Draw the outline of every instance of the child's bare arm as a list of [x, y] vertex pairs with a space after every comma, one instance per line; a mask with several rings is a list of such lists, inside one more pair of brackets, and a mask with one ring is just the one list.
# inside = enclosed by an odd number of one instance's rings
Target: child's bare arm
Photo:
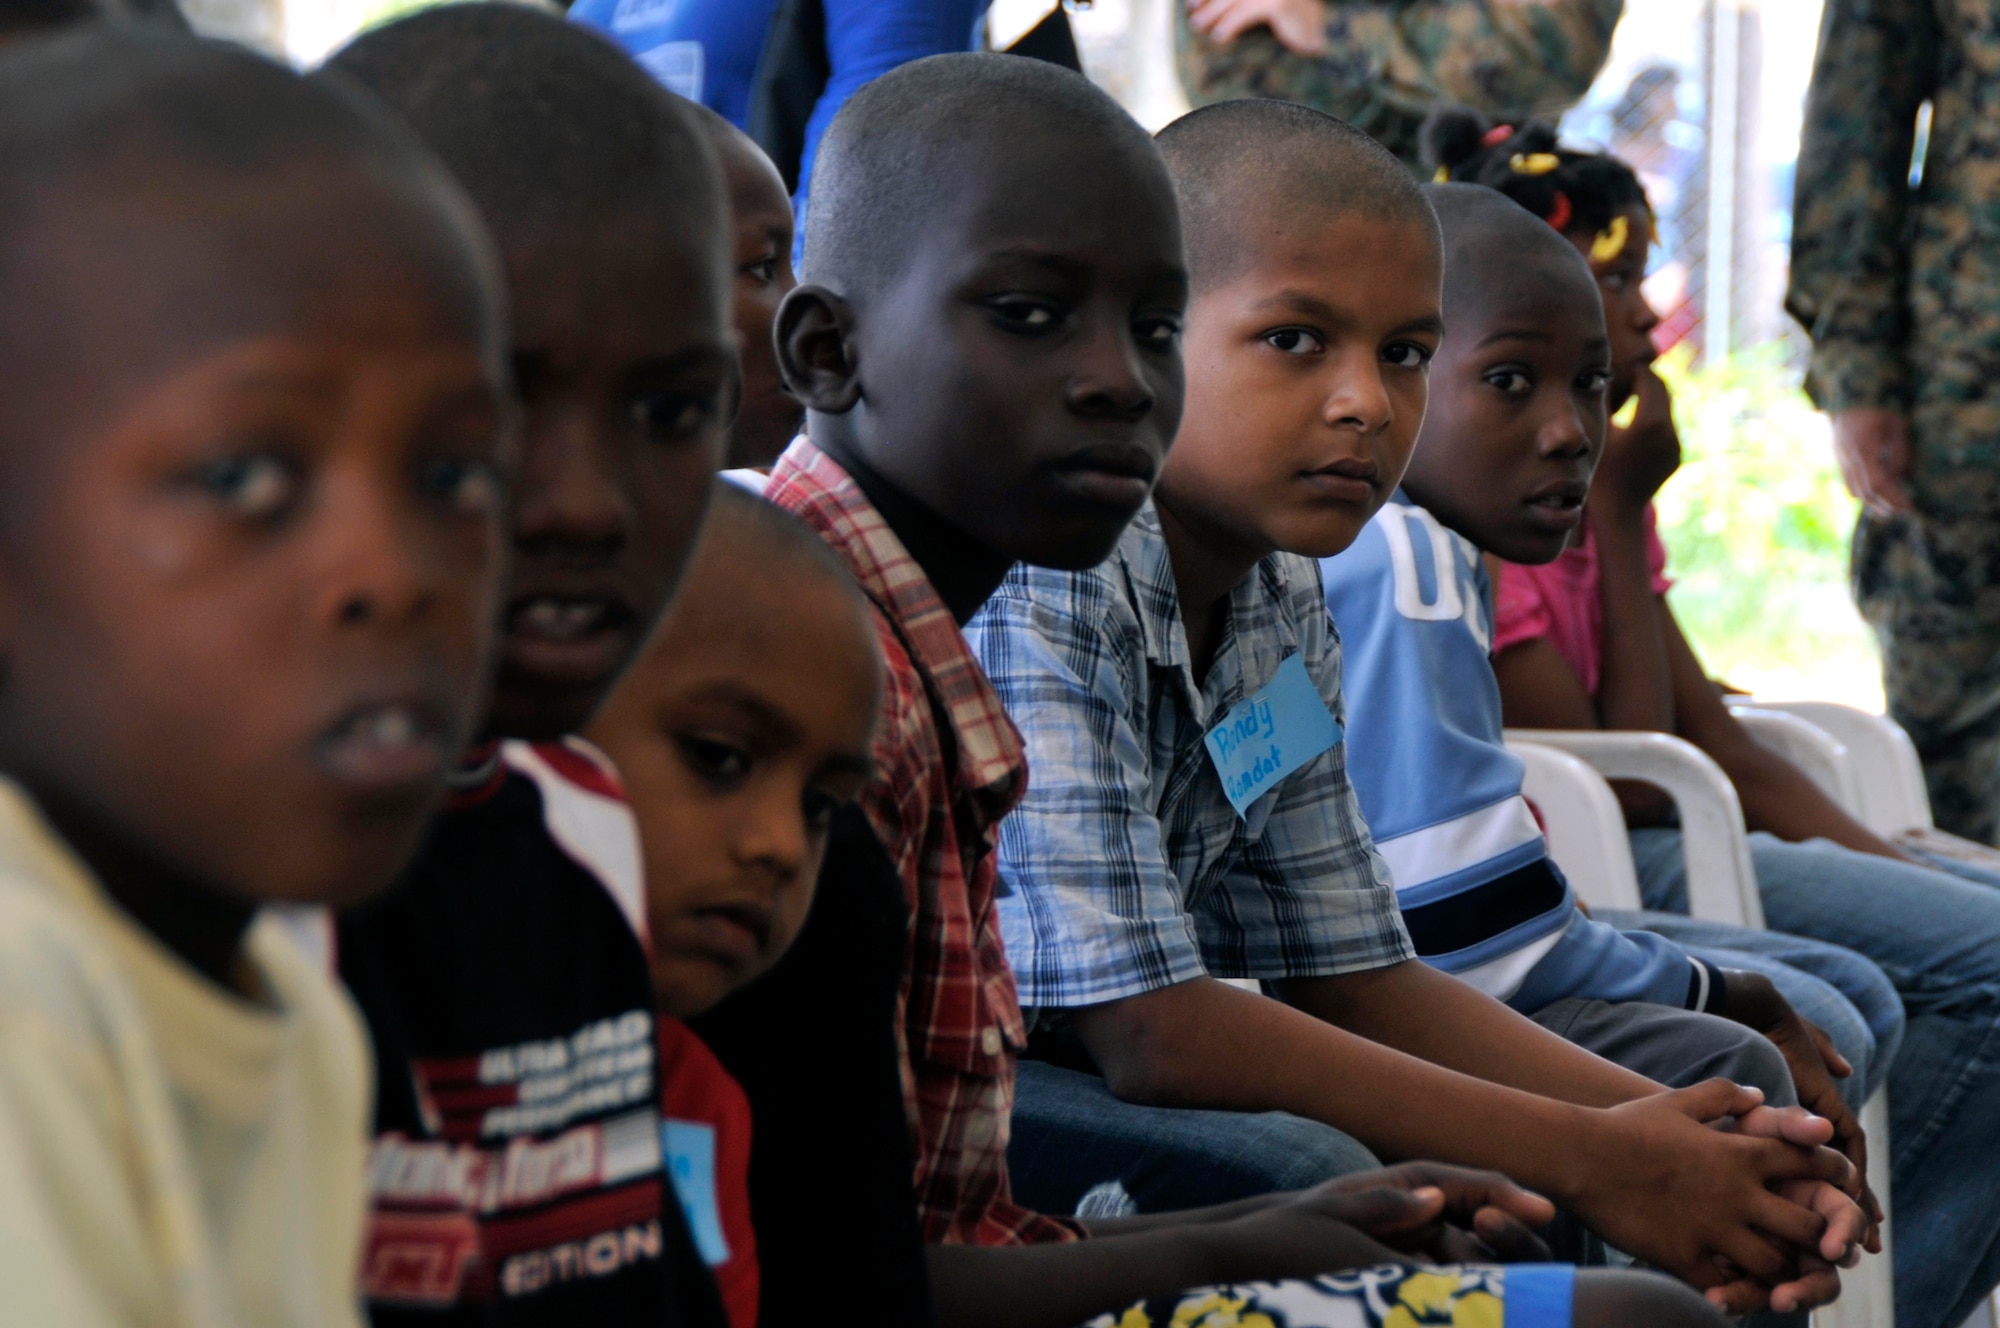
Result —
[[1672, 731], [1674, 714], [1666, 644], [1654, 609], [1653, 571], [1648, 560], [1645, 513], [1660, 487], [1678, 468], [1680, 448], [1672, 417], [1670, 396], [1659, 377], [1648, 368], [1635, 380], [1637, 411], [1627, 428], [1610, 428], [1602, 461], [1593, 480], [1586, 516], [1598, 556], [1600, 605], [1604, 616], [1601, 638], [1601, 676], [1596, 705], [1602, 728], [1623, 730]]
[[1748, 826], [1794, 842], [1821, 837], [1860, 852], [1907, 861], [1907, 856], [1867, 829], [1829, 798], [1810, 777], [1776, 752], [1762, 745], [1736, 720], [1714, 688], [1663, 597], [1655, 597], [1655, 609], [1668, 649], [1676, 720], [1673, 731], [1704, 750], [1721, 765], [1738, 792]]
[[[934, 1245], [929, 1248], [929, 1264], [939, 1321], [943, 1328], [1071, 1328], [1097, 1314], [1116, 1311], [1145, 1296], [1224, 1281], [1296, 1277], [1398, 1261], [1397, 1252], [1361, 1233], [1347, 1218], [1367, 1219], [1354, 1200], [1314, 1202], [1318, 1190], [1232, 1219], [1180, 1224], [1062, 1244], [1004, 1246]], [[1411, 1195], [1393, 1195], [1388, 1202], [1409, 1207]]]
[[[1828, 1234], [1824, 1221], [1792, 1204], [1771, 1204], [1766, 1182], [1794, 1169], [1828, 1181], [1846, 1181], [1849, 1167], [1829, 1150], [1717, 1133], [1699, 1123], [1753, 1107], [1757, 1095], [1720, 1081], [1675, 1093], [1584, 1053], [1456, 981], [1414, 962], [1367, 977], [1320, 978], [1286, 984], [1298, 1010], [1204, 978], [1071, 1013], [1079, 1032], [1119, 1096], [1132, 1100], [1223, 1109], [1285, 1110], [1341, 1128], [1387, 1157], [1425, 1157], [1501, 1171], [1575, 1210], [1616, 1243], [1705, 1288], [1718, 1282], [1713, 1256], [1720, 1255], [1770, 1285], [1787, 1280], [1794, 1256]], [[1801, 1143], [1821, 1143], [1830, 1130], [1820, 1121], [1800, 1135]], [[1859, 1213], [1833, 1240], [1844, 1246], [1859, 1229]]]
[[1071, 1245], [979, 1250], [958, 1246], [931, 1247], [931, 1269], [942, 1324], [1067, 1328], [1094, 1313], [1118, 1309], [1139, 1298], [1212, 1282], [1304, 1276], [1383, 1262], [1534, 1262], [1547, 1260], [1549, 1251], [1528, 1229], [1553, 1219], [1554, 1205], [1496, 1174], [1422, 1162], [1339, 1178], [1308, 1191], [1268, 1196], [1213, 1208], [1090, 1224], [1091, 1240]]

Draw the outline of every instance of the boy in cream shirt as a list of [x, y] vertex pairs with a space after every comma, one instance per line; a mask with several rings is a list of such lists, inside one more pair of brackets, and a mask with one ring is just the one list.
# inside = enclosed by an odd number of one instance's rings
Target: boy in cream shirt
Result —
[[269, 903], [344, 903], [386, 885], [415, 846], [471, 724], [495, 615], [507, 415], [497, 280], [471, 211], [427, 156], [361, 104], [239, 50], [174, 35], [84, 31], [10, 47], [0, 65], [0, 782], [0, 1318], [24, 1327], [359, 1325], [355, 1287], [370, 1084], [360, 1025], [347, 999], [264, 912]]

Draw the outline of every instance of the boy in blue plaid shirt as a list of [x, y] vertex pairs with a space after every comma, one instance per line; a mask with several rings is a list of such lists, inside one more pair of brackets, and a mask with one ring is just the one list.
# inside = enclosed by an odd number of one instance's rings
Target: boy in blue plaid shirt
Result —
[[[1863, 1220], [1828, 1178], [1852, 1185], [1851, 1169], [1827, 1164], [1828, 1124], [1804, 1114], [1757, 1111], [1758, 1092], [1716, 1079], [1677, 1092], [1577, 1048], [1416, 959], [1390, 882], [1349, 788], [1340, 738], [1339, 654], [1311, 559], [1345, 548], [1396, 486], [1423, 417], [1426, 367], [1440, 340], [1440, 239], [1430, 207], [1394, 159], [1346, 125], [1295, 106], [1245, 102], [1203, 109], [1160, 136], [1180, 197], [1194, 291], [1187, 335], [1189, 406], [1159, 489], [1104, 566], [1080, 573], [1017, 567], [966, 631], [1030, 747], [1030, 792], [1001, 830], [1002, 915], [1008, 951], [1045, 1048], [1102, 1070], [1103, 1081], [1048, 1065], [1022, 1066], [1011, 1167], [1024, 1200], [1050, 1202], [1036, 1179], [1051, 1169], [1140, 1189], [1218, 1136], [1259, 1140], [1277, 1112], [1343, 1130], [1386, 1156], [1427, 1156], [1504, 1170], [1555, 1198], [1609, 1241], [1684, 1278], [1730, 1309], [1799, 1309], [1829, 1297]], [[1635, 1010], [1690, 1050], [1690, 1068], [1760, 1080], [1774, 1096], [1790, 1087], [1783, 1060], [1752, 1032], [1696, 1013], [1645, 1005]], [[1231, 988], [1210, 974], [1274, 982], [1280, 1001]], [[1602, 320], [1586, 273], [1576, 316]], [[1165, 1190], [1148, 1207], [1224, 1197]], [[1284, 1137], [1239, 1146], [1238, 1155], [1294, 1144]], [[1735, 1116], [1739, 1133], [1707, 1127]], [[1684, 985], [1696, 970], [1674, 955]]]

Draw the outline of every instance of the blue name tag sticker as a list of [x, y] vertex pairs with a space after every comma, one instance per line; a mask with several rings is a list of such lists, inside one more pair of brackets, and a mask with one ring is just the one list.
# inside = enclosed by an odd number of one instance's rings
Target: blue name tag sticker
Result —
[[1308, 674], [1302, 656], [1294, 654], [1285, 659], [1267, 685], [1238, 703], [1206, 734], [1205, 743], [1229, 801], [1241, 818], [1256, 799], [1339, 742], [1343, 733]]
[[667, 1172], [688, 1221], [689, 1231], [702, 1258], [710, 1267], [718, 1267], [730, 1261], [730, 1251], [723, 1227], [718, 1196], [715, 1161], [716, 1133], [710, 1124], [668, 1118], [661, 1125]]

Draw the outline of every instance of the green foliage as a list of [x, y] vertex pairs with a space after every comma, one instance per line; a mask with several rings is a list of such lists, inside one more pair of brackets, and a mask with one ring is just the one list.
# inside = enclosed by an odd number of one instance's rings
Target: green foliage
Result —
[[1752, 688], [1880, 705], [1869, 689], [1879, 687], [1872, 637], [1852, 607], [1846, 581], [1848, 542], [1857, 508], [1841, 483], [1826, 424], [1799, 388], [1782, 343], [1737, 351], [1721, 365], [1694, 367], [1684, 351], [1668, 355], [1659, 368], [1672, 391], [1684, 454], [1683, 466], [1657, 499], [1661, 534], [1670, 551], [1674, 614], [1712, 673]]

